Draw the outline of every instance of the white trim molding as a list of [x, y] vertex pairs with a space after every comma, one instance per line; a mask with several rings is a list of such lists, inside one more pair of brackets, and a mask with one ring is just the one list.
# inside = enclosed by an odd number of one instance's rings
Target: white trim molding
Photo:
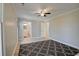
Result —
[[62, 42], [51, 37], [50, 38], [50, 39], [61, 43], [64, 44], [65, 44], [72, 47], [79, 49], [79, 47], [74, 45], [68, 44], [70, 43]]
[[20, 46], [18, 40], [17, 41], [13, 51], [12, 56], [14, 56], [16, 52], [18, 46], [19, 47]]
[[62, 13], [54, 17], [48, 19], [47, 21], [49, 21], [55, 19], [57, 17], [58, 17], [69, 14], [79, 10], [79, 8], [75, 9], [74, 9], [67, 12]]

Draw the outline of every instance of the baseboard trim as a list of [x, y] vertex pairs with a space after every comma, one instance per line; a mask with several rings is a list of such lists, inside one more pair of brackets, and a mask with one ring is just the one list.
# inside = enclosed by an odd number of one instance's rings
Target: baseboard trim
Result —
[[75, 46], [65, 42], [64, 43], [58, 40], [54, 39], [51, 37], [50, 38], [50, 39], [61, 43], [64, 44], [68, 45], [69, 46], [73, 47], [77, 49], [79, 49], [79, 47]]
[[18, 45], [19, 43], [17, 39], [17, 41], [13, 51], [12, 55], [13, 57], [15, 53]]
[[[53, 40], [61, 43], [64, 44], [68, 45], [75, 48], [79, 49], [79, 47], [75, 46], [65, 42], [62, 42], [51, 37], [49, 37], [49, 40]], [[44, 38], [42, 37], [31, 37], [34, 38]], [[37, 40], [40, 41], [44, 41], [42, 40]], [[38, 41], [33, 41], [36, 42]], [[17, 44], [16, 43], [16, 45], [17, 45]]]
[[49, 38], [41, 37], [32, 37], [29, 39], [33, 39], [28, 42], [22, 42], [22, 40], [20, 44], [24, 44], [36, 42], [40, 41], [49, 40]]
[[33, 38], [43, 38], [41, 37], [30, 37]]

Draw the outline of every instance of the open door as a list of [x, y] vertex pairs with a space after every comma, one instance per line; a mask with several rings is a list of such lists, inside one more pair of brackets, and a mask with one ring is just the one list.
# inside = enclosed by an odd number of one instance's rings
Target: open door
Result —
[[27, 43], [29, 43], [31, 40], [32, 35], [31, 22], [25, 22], [22, 24], [23, 28], [22, 32], [23, 34], [23, 39], [22, 44]]
[[27, 22], [23, 24], [23, 32], [24, 38], [31, 38], [32, 34], [31, 33], [31, 22]]

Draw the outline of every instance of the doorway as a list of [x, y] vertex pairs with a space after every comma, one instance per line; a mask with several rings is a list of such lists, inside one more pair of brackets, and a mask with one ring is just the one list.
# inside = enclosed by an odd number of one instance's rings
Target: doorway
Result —
[[48, 39], [49, 35], [49, 22], [41, 22], [41, 36], [47, 39]]
[[23, 30], [22, 31], [23, 35], [23, 39], [22, 43], [29, 43], [31, 41], [32, 33], [31, 22], [25, 22], [22, 24]]

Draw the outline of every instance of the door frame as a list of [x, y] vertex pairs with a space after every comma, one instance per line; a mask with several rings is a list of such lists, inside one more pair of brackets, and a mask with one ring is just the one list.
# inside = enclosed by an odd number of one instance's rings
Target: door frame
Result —
[[[30, 38], [32, 38], [32, 22], [26, 21], [29, 25], [30, 34]], [[23, 27], [23, 24], [22, 25]], [[24, 30], [24, 29], [23, 28], [23, 30]], [[23, 32], [23, 31], [22, 30], [22, 32]]]
[[[47, 32], [49, 38], [49, 24], [51, 23], [47, 22], [46, 21], [47, 25], [47, 30], [48, 34]], [[43, 37], [44, 36], [42, 32], [42, 21], [41, 23], [41, 37]]]

